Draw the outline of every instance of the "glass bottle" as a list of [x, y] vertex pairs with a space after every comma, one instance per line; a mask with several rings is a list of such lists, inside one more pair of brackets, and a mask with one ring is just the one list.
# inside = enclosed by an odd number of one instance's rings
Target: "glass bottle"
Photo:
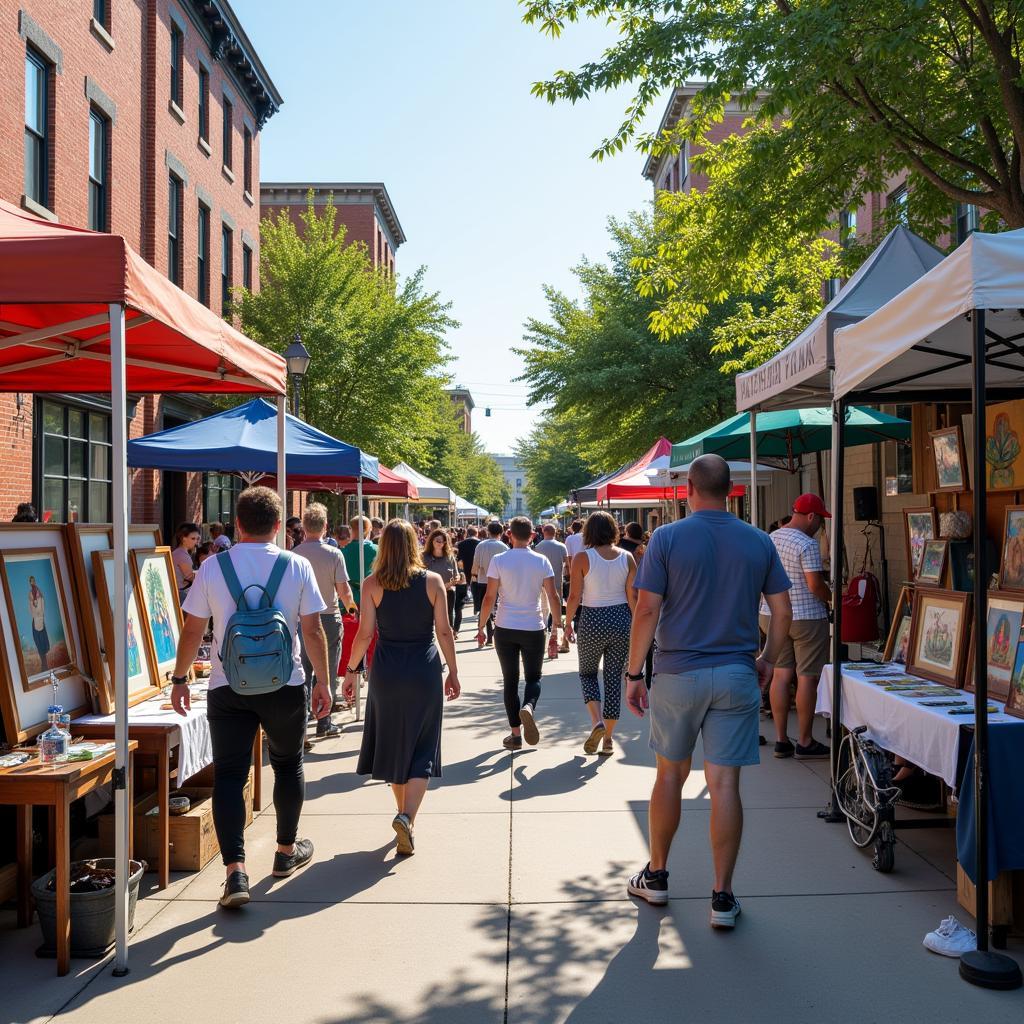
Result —
[[67, 756], [70, 737], [63, 732], [60, 726], [60, 720], [63, 713], [63, 706], [54, 704], [50, 706], [48, 710], [49, 728], [38, 738], [38, 747], [41, 764], [55, 764], [66, 760]]

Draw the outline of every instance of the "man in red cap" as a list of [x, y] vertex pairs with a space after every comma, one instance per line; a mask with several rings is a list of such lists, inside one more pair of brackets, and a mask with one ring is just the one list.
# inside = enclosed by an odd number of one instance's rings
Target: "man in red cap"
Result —
[[[777, 735], [774, 751], [775, 758], [821, 759], [829, 756], [829, 747], [814, 739], [812, 731], [818, 684], [822, 669], [829, 657], [828, 605], [831, 599], [831, 591], [823, 570], [820, 545], [815, 536], [831, 516], [818, 494], [804, 493], [794, 501], [790, 522], [770, 535], [785, 570], [793, 584], [791, 592], [792, 618], [787, 641], [777, 659], [770, 688], [771, 709]], [[788, 737], [788, 721], [791, 704], [791, 689], [795, 673], [797, 684], [796, 698], [799, 734], [795, 746]], [[767, 603], [762, 603], [760, 621], [762, 630], [767, 635], [770, 615]]]

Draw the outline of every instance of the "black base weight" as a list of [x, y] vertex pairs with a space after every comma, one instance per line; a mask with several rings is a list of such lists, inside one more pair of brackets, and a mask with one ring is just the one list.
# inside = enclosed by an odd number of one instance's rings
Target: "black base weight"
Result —
[[1024, 982], [1020, 968], [1016, 961], [1008, 956], [990, 951], [973, 950], [965, 953], [960, 957], [959, 972], [961, 978], [978, 987], [1000, 990], [1010, 990], [1020, 988]]

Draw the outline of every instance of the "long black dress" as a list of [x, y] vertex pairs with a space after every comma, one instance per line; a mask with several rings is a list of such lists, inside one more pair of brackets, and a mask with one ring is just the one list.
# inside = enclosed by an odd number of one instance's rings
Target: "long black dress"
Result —
[[411, 778], [427, 778], [441, 775], [440, 741], [443, 709], [441, 660], [434, 642], [434, 610], [427, 593], [425, 572], [412, 577], [409, 587], [398, 591], [385, 591], [377, 608], [378, 639], [370, 673], [367, 707], [357, 773], [391, 783], [404, 784]]

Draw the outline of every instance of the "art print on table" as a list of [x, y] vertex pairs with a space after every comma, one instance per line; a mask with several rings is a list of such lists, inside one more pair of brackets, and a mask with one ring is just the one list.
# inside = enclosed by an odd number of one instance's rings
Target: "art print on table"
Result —
[[1008, 506], [1005, 512], [1002, 549], [999, 571], [999, 586], [1000, 590], [1024, 591], [1024, 506]]
[[961, 431], [958, 425], [937, 431], [930, 432], [936, 471], [937, 489], [947, 491], [964, 491], [968, 489], [966, 462]]
[[77, 672], [71, 651], [70, 630], [63, 589], [60, 584], [56, 549], [40, 549], [5, 552], [2, 557], [5, 596], [16, 640], [16, 652], [20, 667], [23, 687], [27, 690], [48, 685], [51, 671], [58, 677]]
[[925, 542], [937, 537], [937, 515], [935, 510], [929, 506], [925, 508], [908, 508], [904, 510], [908, 564], [908, 578], [914, 578], [923, 553]]
[[181, 619], [169, 548], [136, 549], [131, 552], [136, 571], [141, 601], [158, 671], [158, 679], [163, 680], [174, 668], [181, 628]]
[[919, 583], [935, 586], [942, 586], [948, 552], [948, 541], [934, 539], [925, 541], [915, 579]]
[[1017, 655], [1019, 638], [1024, 617], [1024, 597], [1005, 595], [997, 591], [989, 595], [986, 629], [986, 653], [988, 692], [990, 697], [1004, 701], [1009, 693], [1011, 677]]
[[962, 593], [929, 588], [924, 588], [915, 593], [907, 659], [908, 673], [953, 686], [958, 685], [961, 678], [966, 650], [965, 637], [967, 631], [970, 596]]

